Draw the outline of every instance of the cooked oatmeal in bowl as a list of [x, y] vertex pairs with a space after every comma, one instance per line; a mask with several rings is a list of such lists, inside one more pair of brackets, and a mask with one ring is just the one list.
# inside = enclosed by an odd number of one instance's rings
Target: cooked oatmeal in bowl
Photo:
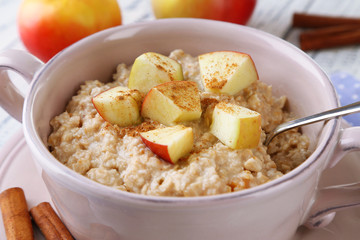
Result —
[[[259, 79], [248, 83], [235, 93], [223, 92], [209, 89], [209, 81], [204, 80], [203, 67], [199, 65], [200, 57], [192, 56], [181, 50], [173, 50], [168, 57], [179, 64], [179, 68], [171, 68], [183, 73], [180, 78], [174, 73], [175, 79], [170, 79], [171, 83], [183, 84], [185, 91], [179, 91], [180, 95], [191, 95], [189, 87], [193, 88], [199, 98], [198, 108], [178, 120], [165, 120], [170, 115], [164, 107], [153, 114], [149, 112], [161, 103], [156, 101], [167, 94], [163, 87], [171, 84], [156, 82], [156, 87], [140, 85], [136, 88], [136, 81], [142, 77], [137, 75], [136, 80], [131, 80], [136, 64], [130, 66], [122, 63], [118, 65], [111, 81], [104, 83], [97, 80], [87, 80], [80, 88], [67, 105], [65, 111], [51, 120], [52, 131], [48, 139], [48, 145], [53, 156], [66, 166], [96, 182], [124, 191], [155, 196], [173, 196], [184, 197], [213, 195], [243, 190], [260, 185], [280, 177], [297, 167], [310, 155], [309, 139], [297, 130], [290, 130], [276, 137], [267, 148], [262, 144], [267, 133], [282, 122], [289, 120], [294, 116], [286, 109], [287, 96], [275, 97], [272, 92], [272, 86], [266, 84]], [[253, 135], [252, 125], [246, 125], [250, 132], [244, 135], [246, 144], [254, 137], [257, 144], [250, 146], [233, 146], [216, 134], [214, 113], [221, 105], [239, 107], [255, 113], [261, 116], [257, 140]], [[182, 125], [181, 130], [188, 129], [191, 133], [191, 141], [184, 140], [181, 146], [186, 145], [191, 146], [177, 159], [171, 162], [171, 153], [168, 161], [146, 142], [146, 133]], [[94, 101], [100, 94], [116, 88], [136, 97], [131, 98], [133, 109], [137, 109], [131, 124], [114, 123], [101, 109]], [[170, 145], [172, 137], [166, 131], [164, 142], [155, 146]], [[162, 68], [163, 61], [158, 61], [157, 68]], [[220, 122], [220, 127], [233, 124]], [[125, 108], [131, 104], [126, 102], [121, 108]], [[233, 128], [227, 128], [223, 133], [228, 133]], [[185, 102], [184, 109], [189, 106], [189, 102]], [[221, 120], [233, 119], [227, 116]], [[147, 68], [142, 65], [139, 71]], [[126, 114], [119, 118], [127, 118]]]

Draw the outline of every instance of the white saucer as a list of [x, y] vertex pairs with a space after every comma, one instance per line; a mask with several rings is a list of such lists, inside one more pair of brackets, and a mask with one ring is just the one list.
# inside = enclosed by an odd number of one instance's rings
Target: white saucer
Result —
[[[26, 144], [22, 131], [20, 131], [0, 150], [0, 192], [11, 187], [19, 187], [23, 188], [26, 196], [29, 209], [41, 202], [46, 201], [51, 202], [51, 199], [43, 181], [37, 168], [31, 157], [30, 151]], [[338, 212], [333, 222], [323, 229], [314, 230], [310, 230], [304, 227], [300, 227], [292, 240], [338, 240], [342, 239], [346, 240], [359, 239], [360, 233], [360, 207]], [[320, 182], [321, 187], [335, 184], [342, 184], [360, 181], [360, 153], [355, 152], [349, 154], [334, 168], [326, 170]], [[5, 234], [2, 220], [0, 216], [0, 239], [5, 239]], [[35, 240], [44, 239], [39, 230], [35, 227]]]

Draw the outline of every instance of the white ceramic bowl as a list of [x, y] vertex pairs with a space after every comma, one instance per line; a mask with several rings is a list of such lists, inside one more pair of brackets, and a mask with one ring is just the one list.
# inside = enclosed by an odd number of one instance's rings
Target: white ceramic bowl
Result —
[[[47, 149], [47, 138], [50, 132], [49, 120], [63, 111], [66, 104], [84, 80], [90, 79], [109, 80], [117, 64], [122, 62], [131, 64], [138, 55], [148, 51], [152, 51], [167, 54], [174, 49], [180, 48], [193, 55], [218, 50], [231, 50], [250, 53], [257, 67], [260, 80], [272, 85], [275, 95], [288, 95], [291, 110], [299, 116], [303, 116], [337, 107], [338, 101], [335, 91], [327, 76], [312, 59], [291, 44], [269, 34], [247, 27], [228, 23], [196, 19], [167, 19], [128, 25], [110, 29], [93, 35], [76, 43], [60, 53], [44, 65], [28, 54], [16, 51], [8, 51], [0, 54], [0, 69], [9, 68], [17, 70], [31, 83], [31, 88], [25, 99], [22, 118], [26, 140], [36, 161], [42, 169], [42, 175], [54, 203], [61, 217], [76, 239], [248, 239], [288, 239], [294, 234], [298, 226], [304, 223], [312, 213], [317, 189], [317, 182], [323, 170], [338, 160], [346, 152], [345, 148], [358, 149], [359, 129], [353, 128], [341, 131], [339, 119], [304, 127], [302, 131], [310, 137], [313, 154], [300, 166], [288, 174], [274, 181], [243, 191], [215, 196], [184, 198], [145, 196], [121, 191], [101, 185], [82, 176], [63, 165], [54, 158]], [[21, 121], [18, 113], [21, 109], [22, 101], [15, 88], [3, 77], [2, 85], [8, 85], [8, 90], [1, 95], [13, 95], [15, 100], [1, 105]], [[348, 141], [337, 141], [341, 138]]]

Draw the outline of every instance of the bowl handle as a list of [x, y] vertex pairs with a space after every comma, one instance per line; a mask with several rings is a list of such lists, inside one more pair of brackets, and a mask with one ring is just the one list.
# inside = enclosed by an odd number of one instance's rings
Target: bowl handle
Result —
[[35, 74], [43, 65], [43, 63], [32, 55], [26, 52], [21, 50], [16, 50], [10, 49], [0, 52], [0, 106], [6, 110], [10, 115], [20, 122], [22, 121], [22, 110], [24, 101], [24, 97], [26, 94], [26, 89], [21, 89], [14, 84], [9, 77], [7, 70], [12, 70], [20, 74], [25, 80], [28, 86], [33, 78]]
[[[311, 207], [304, 225], [310, 228], [317, 228], [324, 227], [330, 223], [335, 216], [335, 213], [340, 210], [360, 206], [360, 182], [348, 184], [332, 186], [326, 187], [318, 190], [315, 200]], [[329, 168], [335, 166], [348, 152], [360, 150], [360, 127], [349, 127], [342, 130], [337, 146], [336, 146], [332, 160], [329, 164]]]

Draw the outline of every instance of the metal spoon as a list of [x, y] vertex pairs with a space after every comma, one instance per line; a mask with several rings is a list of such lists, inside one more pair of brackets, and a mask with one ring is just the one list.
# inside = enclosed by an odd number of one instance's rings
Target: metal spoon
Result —
[[272, 139], [279, 134], [290, 129], [298, 127], [325, 120], [328, 120], [336, 117], [343, 116], [354, 113], [359, 112], [360, 112], [360, 101], [341, 107], [326, 111], [302, 118], [283, 123], [279, 125], [267, 135], [266, 139], [264, 143], [265, 146], [268, 146]]

